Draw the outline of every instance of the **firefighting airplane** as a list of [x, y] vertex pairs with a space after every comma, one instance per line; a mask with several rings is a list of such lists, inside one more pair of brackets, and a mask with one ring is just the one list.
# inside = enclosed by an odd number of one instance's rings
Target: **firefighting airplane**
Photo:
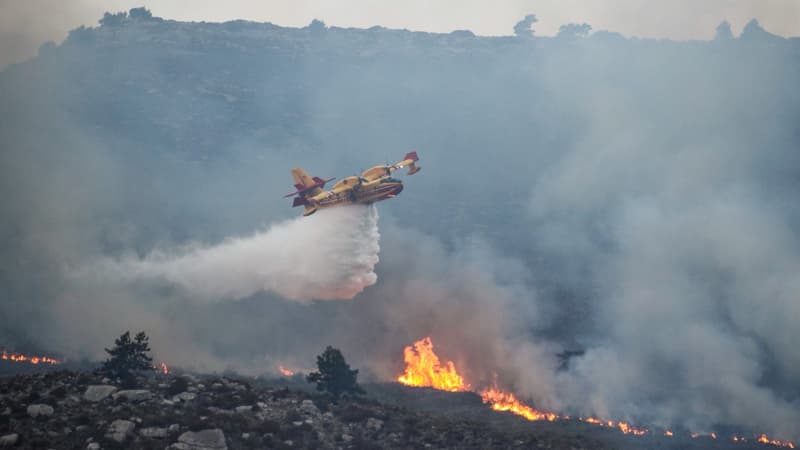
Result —
[[391, 172], [409, 166], [408, 175], [416, 173], [422, 168], [415, 165], [418, 157], [416, 152], [411, 152], [406, 154], [403, 160], [393, 165], [377, 165], [366, 170], [359, 176], [350, 176], [338, 181], [330, 191], [323, 191], [324, 184], [335, 179], [325, 179], [310, 177], [301, 167], [296, 167], [291, 171], [297, 191], [286, 194], [284, 197], [296, 196], [292, 206], [296, 207], [301, 205], [305, 206], [304, 216], [308, 216], [314, 213], [319, 209], [348, 204], [368, 204], [394, 197], [403, 190], [402, 181], [391, 177]]

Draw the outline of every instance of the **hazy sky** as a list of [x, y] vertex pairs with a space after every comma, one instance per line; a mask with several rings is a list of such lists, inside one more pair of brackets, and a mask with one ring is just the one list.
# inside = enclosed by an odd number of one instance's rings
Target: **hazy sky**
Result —
[[479, 35], [500, 35], [511, 34], [514, 23], [530, 12], [536, 14], [540, 21], [534, 26], [539, 35], [554, 35], [561, 24], [572, 22], [589, 23], [595, 30], [606, 29], [630, 36], [681, 39], [710, 39], [716, 26], [721, 20], [728, 20], [737, 34], [750, 18], [756, 18], [768, 31], [785, 36], [800, 36], [800, 0], [511, 0], [499, 1], [477, 0], [232, 0], [221, 2], [178, 0], [0, 0], [0, 68], [33, 56], [42, 43], [49, 40], [59, 42], [64, 39], [68, 31], [81, 25], [94, 26], [105, 11], [120, 11], [144, 5], [158, 16], [171, 19], [192, 21], [223, 21], [237, 19], [272, 22], [280, 25], [303, 26], [316, 17], [334, 26], [368, 27], [375, 25], [424, 31], [447, 32], [457, 29], [469, 29]]

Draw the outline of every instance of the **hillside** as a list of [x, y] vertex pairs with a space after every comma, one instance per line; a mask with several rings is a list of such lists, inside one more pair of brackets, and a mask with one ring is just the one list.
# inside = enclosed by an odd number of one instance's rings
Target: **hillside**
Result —
[[121, 389], [92, 374], [59, 371], [45, 374], [25, 375], [0, 379], [0, 446], [17, 448], [102, 449], [114, 448], [203, 450], [207, 449], [284, 448], [537, 448], [564, 449], [600, 448], [597, 442], [574, 435], [521, 429], [513, 431], [456, 415], [426, 413], [387, 405], [370, 400], [346, 400], [336, 404], [318, 394], [273, 387], [259, 387], [241, 378], [184, 375], [180, 377], [159, 375], [146, 381], [136, 389]]
[[232, 375], [157, 375], [141, 380], [136, 389], [117, 387], [93, 372], [56, 371], [0, 377], [0, 446], [15, 448], [95, 449], [132, 448], [140, 449], [165, 448], [184, 450], [270, 448], [524, 448], [567, 450], [610, 448], [666, 450], [677, 449], [762, 449], [771, 447], [753, 443], [733, 444], [722, 439], [654, 436], [636, 437], [578, 422], [530, 422], [510, 414], [492, 412], [473, 394], [404, 387], [396, 384], [366, 384], [367, 397], [348, 399], [335, 403], [296, 377], [289, 379], [250, 379]]
[[[774, 36], [753, 20], [739, 36], [721, 35], [707, 42], [628, 38], [611, 31], [568, 26], [556, 36], [477, 36], [466, 30], [443, 34], [381, 28], [345, 29], [314, 22], [301, 29], [254, 22], [190, 23], [153, 17], [144, 9], [104, 16], [96, 26], [74, 29], [63, 42], [43, 44], [37, 56], [0, 73], [0, 349], [72, 361], [96, 361], [103, 357], [103, 345], [124, 330], [144, 330], [151, 336], [156, 359], [195, 373], [275, 374], [282, 364], [302, 372], [324, 345], [340, 347], [367, 382], [380, 386], [402, 374], [403, 348], [428, 336], [471, 386], [484, 387], [494, 381], [537, 407], [563, 415], [606, 418], [659, 429], [730, 432], [798, 441], [800, 386], [798, 271], [800, 267], [800, 89], [800, 39]], [[422, 173], [404, 179], [402, 195], [375, 205], [369, 257], [339, 258], [333, 250], [368, 241], [355, 226], [303, 221], [284, 194], [292, 190], [291, 168], [301, 166], [314, 176], [344, 178], [376, 164], [393, 162], [412, 149], [419, 153]], [[366, 264], [375, 273], [355, 296], [293, 296], [287, 280], [325, 290], [315, 263], [334, 255], [324, 269]], [[26, 418], [28, 401], [15, 396], [10, 416], [27, 424], [23, 442], [32, 442], [34, 428], [62, 433]], [[414, 398], [392, 392], [391, 385], [377, 389], [373, 398], [415, 410]], [[62, 374], [71, 398], [103, 380], [76, 381], [82, 375]], [[207, 269], [184, 283], [175, 266]], [[41, 381], [43, 398], [51, 382], [37, 376], [12, 381], [18, 386]], [[108, 429], [99, 427], [74, 436], [100, 440]], [[222, 429], [231, 445], [239, 441], [241, 428]], [[167, 444], [195, 426], [181, 422]], [[151, 380], [148, 388], [160, 402], [164, 388]], [[523, 424], [534, 440], [541, 424]], [[565, 436], [582, 424], [562, 423]]]

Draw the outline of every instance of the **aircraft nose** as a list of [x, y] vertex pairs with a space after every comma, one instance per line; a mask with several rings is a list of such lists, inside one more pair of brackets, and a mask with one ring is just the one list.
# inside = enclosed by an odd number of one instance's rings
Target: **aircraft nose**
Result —
[[402, 183], [398, 183], [394, 191], [393, 192], [395, 195], [400, 193], [403, 189], [403, 185]]

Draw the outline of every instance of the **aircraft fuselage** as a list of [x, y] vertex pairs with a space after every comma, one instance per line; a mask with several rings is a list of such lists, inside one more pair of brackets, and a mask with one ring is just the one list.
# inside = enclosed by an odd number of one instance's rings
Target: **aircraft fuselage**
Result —
[[409, 176], [417, 172], [421, 169], [414, 163], [419, 160], [416, 152], [408, 152], [403, 160], [393, 165], [379, 165], [369, 168], [359, 176], [350, 176], [338, 181], [328, 192], [322, 189], [326, 183], [333, 180], [310, 176], [302, 169], [296, 166], [292, 171], [296, 191], [288, 193], [285, 197], [296, 196], [292, 206], [305, 206], [304, 216], [311, 215], [319, 209], [349, 204], [368, 204], [394, 197], [403, 190], [403, 183], [391, 176], [393, 171], [407, 167]]
[[[399, 180], [387, 177], [367, 182], [358, 179], [358, 177], [348, 177], [336, 184], [333, 189], [321, 193], [307, 199], [312, 203], [316, 204], [318, 208], [323, 208], [353, 203], [362, 204], [369, 204], [394, 197], [403, 190], [403, 183]], [[345, 189], [336, 189], [344, 186], [348, 187]]]

